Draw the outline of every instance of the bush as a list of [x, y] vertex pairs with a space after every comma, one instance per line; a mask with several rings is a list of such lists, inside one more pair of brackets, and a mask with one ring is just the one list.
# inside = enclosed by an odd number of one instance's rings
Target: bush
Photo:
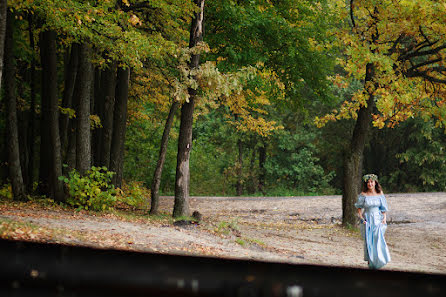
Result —
[[67, 177], [63, 176], [59, 177], [68, 187], [69, 196], [67, 200], [67, 203], [79, 209], [89, 209], [97, 211], [111, 209], [116, 201], [115, 191], [114, 187], [111, 183], [111, 179], [114, 173], [107, 170], [107, 167], [93, 167], [82, 176], [75, 170], [70, 171]]
[[127, 206], [138, 209], [147, 209], [150, 199], [150, 190], [143, 186], [142, 182], [132, 181], [128, 183], [123, 183], [122, 189], [118, 190], [117, 197], [117, 202], [123, 207]]
[[9, 200], [12, 200], [13, 196], [11, 184], [4, 184], [0, 189], [0, 199], [3, 198], [5, 198]]

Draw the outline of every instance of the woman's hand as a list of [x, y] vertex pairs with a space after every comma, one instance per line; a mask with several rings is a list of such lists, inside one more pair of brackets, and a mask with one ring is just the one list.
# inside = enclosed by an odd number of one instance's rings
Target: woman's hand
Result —
[[386, 218], [386, 213], [384, 212], [385, 213], [381, 213], [383, 214], [383, 218], [382, 223], [383, 224], [387, 225]]
[[361, 223], [364, 224], [366, 224], [366, 220], [364, 219], [362, 209], [358, 208], [357, 211], [357, 213]]

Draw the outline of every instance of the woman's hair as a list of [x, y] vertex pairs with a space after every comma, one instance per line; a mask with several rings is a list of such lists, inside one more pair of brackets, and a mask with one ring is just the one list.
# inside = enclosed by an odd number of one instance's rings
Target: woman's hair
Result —
[[[379, 180], [375, 180], [375, 189], [377, 193], [381, 193], [382, 192], [382, 188], [378, 181]], [[363, 180], [362, 185], [362, 190], [363, 192], [367, 192], [368, 190], [367, 184], [368, 180], [366, 181]]]

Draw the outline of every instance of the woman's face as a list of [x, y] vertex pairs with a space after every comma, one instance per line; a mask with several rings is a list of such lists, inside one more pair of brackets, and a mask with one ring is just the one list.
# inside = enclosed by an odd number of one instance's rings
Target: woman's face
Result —
[[372, 190], [375, 189], [376, 182], [374, 180], [370, 179], [367, 181], [367, 186], [368, 190]]

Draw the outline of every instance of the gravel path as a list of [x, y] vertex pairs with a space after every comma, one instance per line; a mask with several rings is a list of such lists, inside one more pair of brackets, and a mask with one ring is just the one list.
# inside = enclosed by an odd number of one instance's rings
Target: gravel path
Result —
[[[105, 248], [113, 248], [166, 253], [201, 255], [294, 263], [301, 263], [356, 267], [366, 267], [362, 252], [362, 241], [357, 231], [344, 229], [340, 226], [341, 212], [341, 196], [316, 196], [312, 197], [192, 197], [190, 203], [191, 209], [200, 211], [204, 218], [201, 225], [176, 226], [145, 221], [123, 221], [116, 218], [63, 212], [10, 209], [0, 213], [0, 219], [17, 220], [31, 222], [36, 225], [55, 230], [66, 230], [55, 235], [56, 242]], [[383, 269], [437, 273], [446, 273], [446, 193], [416, 193], [414, 194], [390, 194], [386, 195], [390, 209], [388, 216], [389, 225], [386, 236], [392, 258], [392, 262]], [[161, 209], [170, 213], [173, 205], [173, 197], [161, 197]]]

